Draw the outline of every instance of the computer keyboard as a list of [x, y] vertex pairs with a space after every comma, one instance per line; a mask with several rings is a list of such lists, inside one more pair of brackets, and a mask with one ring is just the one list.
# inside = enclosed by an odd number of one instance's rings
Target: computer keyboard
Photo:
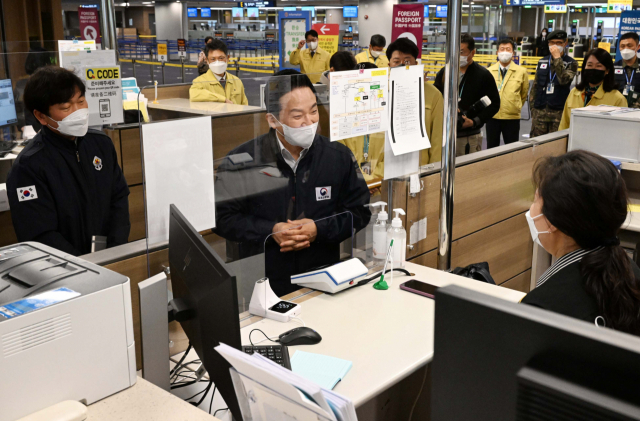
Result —
[[288, 369], [291, 369], [291, 367], [288, 350], [287, 346], [281, 345], [267, 345], [263, 346], [243, 346], [242, 350], [248, 354], [258, 353], [267, 358]]

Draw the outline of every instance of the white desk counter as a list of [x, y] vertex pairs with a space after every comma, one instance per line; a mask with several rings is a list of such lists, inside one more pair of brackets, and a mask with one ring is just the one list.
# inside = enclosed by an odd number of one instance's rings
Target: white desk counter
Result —
[[136, 384], [132, 387], [97, 402], [88, 407], [88, 421], [165, 421], [214, 421], [218, 419], [201, 410], [143, 379], [138, 377]]
[[[323, 294], [303, 302], [301, 317], [309, 328], [316, 329], [323, 339], [318, 345], [290, 347], [291, 358], [298, 349], [310, 352], [328, 355], [352, 361], [353, 367], [341, 382], [335, 387], [335, 391], [351, 399], [357, 407], [389, 388], [432, 360], [434, 352], [434, 321], [435, 303], [431, 299], [398, 289], [401, 283], [413, 278], [440, 286], [455, 284], [514, 302], [520, 301], [525, 294], [517, 291], [480, 282], [407, 262], [406, 269], [416, 275], [412, 277], [394, 275], [394, 283], [388, 291], [373, 290], [373, 281], [364, 286], [349, 289], [335, 295]], [[249, 334], [252, 329], [261, 329], [272, 338], [300, 324], [294, 321], [285, 324], [265, 319], [241, 329], [242, 344], [249, 344]], [[258, 342], [264, 338], [259, 332], [255, 332], [251, 338]]]
[[252, 113], [262, 110], [262, 108], [254, 106], [231, 104], [216, 102], [192, 102], [188, 99], [184, 98], [174, 98], [159, 100], [157, 104], [150, 99], [147, 105], [149, 109], [153, 109], [196, 114], [207, 115], [216, 115], [233, 114]]

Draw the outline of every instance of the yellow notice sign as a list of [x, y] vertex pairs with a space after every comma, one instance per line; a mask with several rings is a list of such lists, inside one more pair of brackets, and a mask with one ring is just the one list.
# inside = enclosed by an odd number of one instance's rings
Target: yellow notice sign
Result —
[[167, 55], [167, 44], [157, 44], [157, 50], [159, 55]]
[[609, 52], [611, 47], [611, 43], [603, 42], [599, 42], [598, 47], [599, 48], [603, 49], [608, 52]]
[[117, 67], [104, 67], [100, 68], [86, 68], [85, 73], [86, 80], [103, 80], [120, 79], [120, 69]]
[[640, 204], [629, 204], [628, 209], [631, 212], [637, 213], [640, 212]]
[[383, 76], [387, 75], [387, 71], [386, 69], [384, 70], [375, 70], [371, 72], [372, 76]]

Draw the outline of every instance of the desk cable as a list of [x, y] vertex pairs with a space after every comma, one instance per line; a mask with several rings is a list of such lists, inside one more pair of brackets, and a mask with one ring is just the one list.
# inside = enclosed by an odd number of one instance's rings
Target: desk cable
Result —
[[[258, 344], [259, 344], [268, 340], [275, 343], [279, 343], [279, 338], [278, 336], [272, 337], [268, 337], [262, 330], [255, 328], [257, 329], [252, 329], [249, 334], [249, 339], [252, 346], [254, 347]], [[251, 339], [251, 336], [254, 331], [258, 331], [264, 335], [265, 339], [263, 339], [259, 341], [254, 343]], [[290, 319], [295, 320], [301, 323], [303, 327], [306, 327], [306, 324], [303, 319], [293, 316], [295, 317], [290, 317]]]
[[415, 400], [412, 406], [409, 416], [408, 421], [411, 421], [412, 419], [415, 408], [419, 400], [425, 384], [428, 372], [429, 365], [427, 364], [425, 367], [425, 373], [423, 377], [422, 383], [419, 390]]
[[[368, 278], [362, 280], [353, 286], [357, 287], [365, 285], [372, 281], [376, 279], [379, 279], [382, 273], [382, 270], [374, 275]], [[393, 271], [404, 273], [407, 276], [415, 276], [415, 274], [411, 273], [405, 269], [399, 268], [395, 268], [393, 269], [388, 269], [385, 271], [385, 275], [390, 272]]]

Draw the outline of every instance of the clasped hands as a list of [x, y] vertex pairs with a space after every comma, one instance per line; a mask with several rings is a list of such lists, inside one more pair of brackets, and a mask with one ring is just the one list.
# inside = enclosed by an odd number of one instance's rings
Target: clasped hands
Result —
[[317, 227], [314, 221], [310, 219], [301, 219], [292, 221], [288, 220], [287, 222], [277, 223], [272, 230], [274, 239], [280, 247], [280, 252], [298, 251], [310, 247], [310, 244], [317, 238]]

